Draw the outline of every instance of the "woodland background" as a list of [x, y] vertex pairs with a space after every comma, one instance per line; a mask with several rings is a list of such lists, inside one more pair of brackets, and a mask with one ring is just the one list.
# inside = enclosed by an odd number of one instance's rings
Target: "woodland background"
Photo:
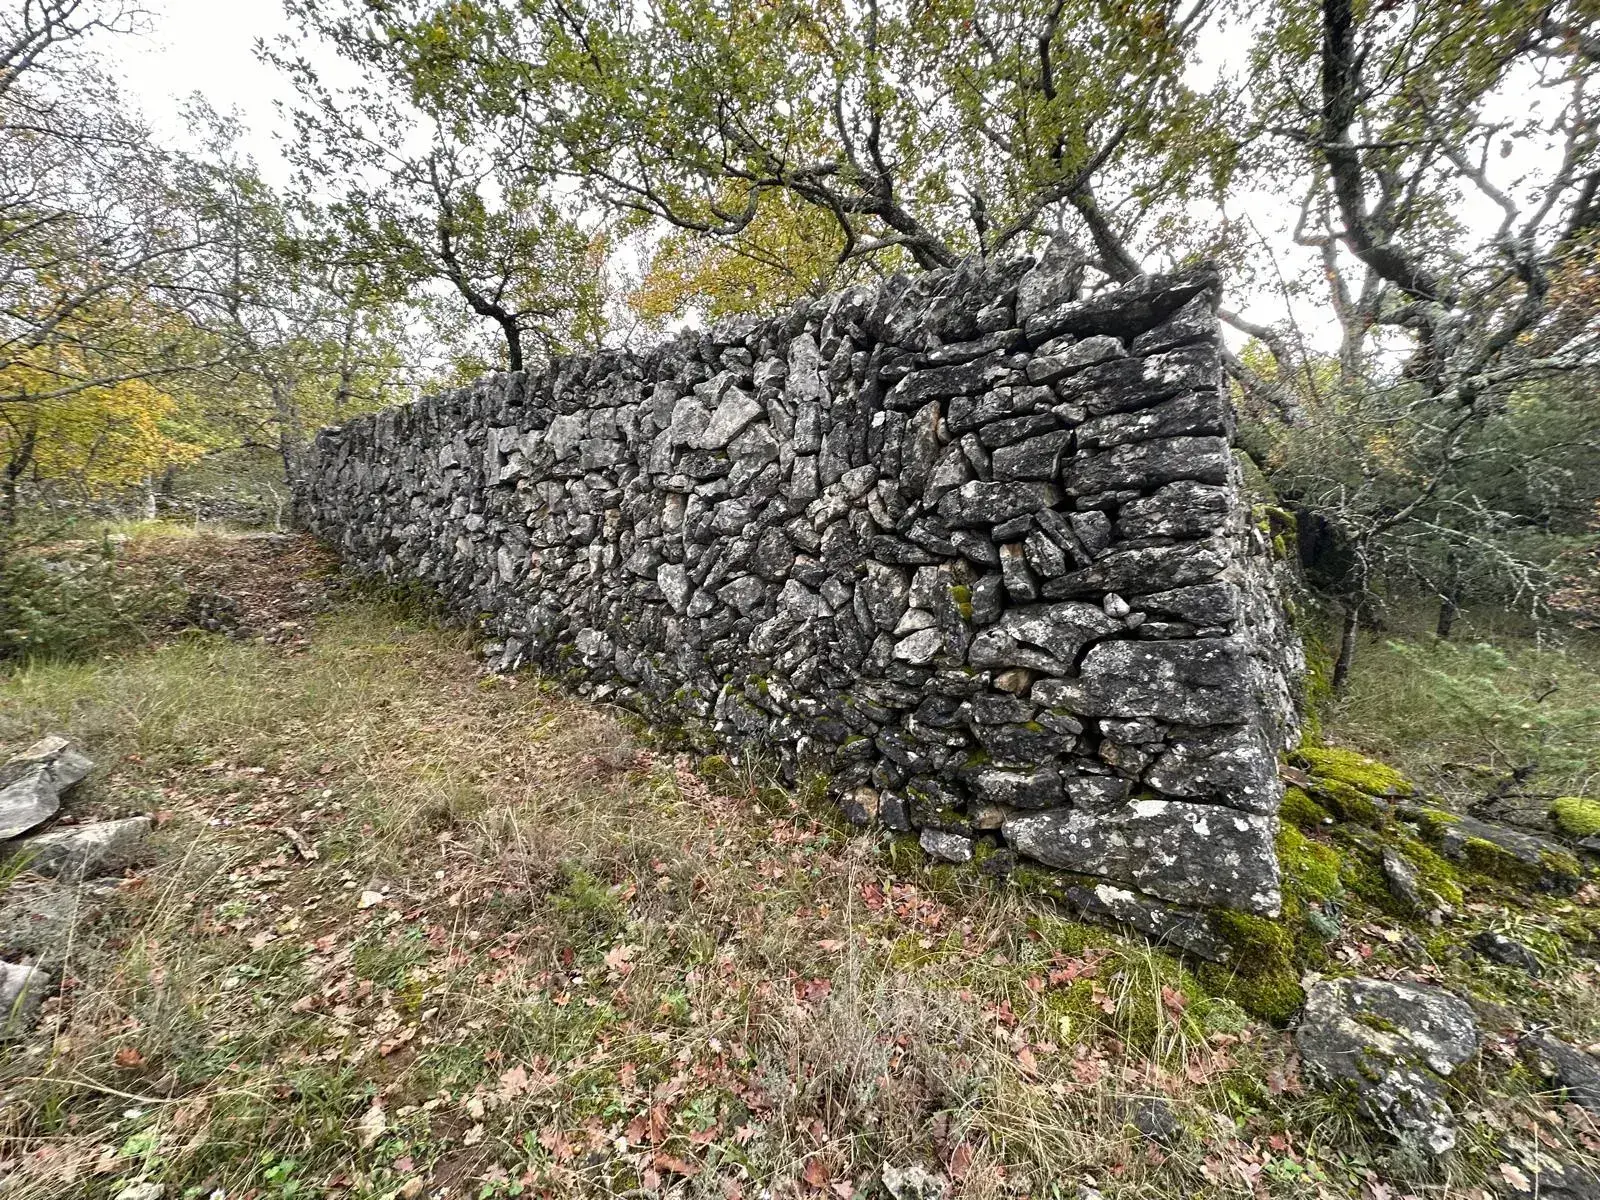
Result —
[[[9, 653], [32, 653], [50, 639], [17, 596], [42, 586], [28, 538], [81, 512], [177, 510], [287, 520], [298, 449], [318, 426], [475, 377], [609, 345], [642, 346], [680, 324], [780, 309], [800, 296], [979, 256], [1046, 251], [1081, 262], [1089, 286], [1210, 260], [1229, 278], [1230, 372], [1259, 489], [1295, 515], [1301, 560], [1329, 615], [1330, 682], [1343, 685], [1362, 630], [1423, 611], [1447, 639], [1463, 606], [1518, 613], [1540, 635], [1600, 621], [1596, 227], [1600, 224], [1600, 7], [1589, 1], [1380, 0], [912, 0], [902, 3], [525, 0], [284, 0], [297, 33], [257, 51], [284, 76], [293, 185], [274, 189], [240, 147], [239, 122], [196, 95], [188, 112], [200, 150], [163, 146], [117, 89], [116, 50], [148, 22], [133, 0], [24, 0], [0, 16], [0, 498]], [[1263, 235], [1252, 213], [1294, 214], [1289, 240]]]

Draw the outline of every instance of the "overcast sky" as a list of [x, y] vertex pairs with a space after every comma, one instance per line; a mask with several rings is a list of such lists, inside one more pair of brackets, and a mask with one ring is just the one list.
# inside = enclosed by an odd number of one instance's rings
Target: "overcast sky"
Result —
[[237, 109], [249, 130], [244, 147], [255, 156], [270, 183], [285, 184], [288, 173], [274, 136], [286, 130], [272, 102], [290, 93], [285, 80], [275, 69], [258, 61], [254, 49], [257, 39], [272, 39], [290, 31], [279, 0], [151, 0], [151, 30], [143, 35], [110, 39], [101, 46], [107, 65], [119, 70], [129, 97], [167, 141], [190, 146], [178, 112], [184, 99], [196, 92], [204, 94], [219, 113]]

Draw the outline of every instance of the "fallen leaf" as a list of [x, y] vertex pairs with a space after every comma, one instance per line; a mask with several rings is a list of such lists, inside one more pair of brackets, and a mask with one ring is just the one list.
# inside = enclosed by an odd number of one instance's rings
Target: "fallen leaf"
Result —
[[680, 1158], [663, 1153], [657, 1153], [652, 1160], [654, 1166], [661, 1170], [671, 1172], [685, 1178], [691, 1178], [699, 1174], [701, 1169], [698, 1165], [687, 1162]]
[[145, 1065], [146, 1060], [139, 1050], [130, 1046], [123, 1046], [115, 1052], [114, 1061], [117, 1066], [126, 1069], [138, 1069]]
[[825, 1189], [829, 1186], [830, 1178], [828, 1171], [819, 1158], [813, 1157], [806, 1162], [802, 1172], [803, 1179], [814, 1188]]

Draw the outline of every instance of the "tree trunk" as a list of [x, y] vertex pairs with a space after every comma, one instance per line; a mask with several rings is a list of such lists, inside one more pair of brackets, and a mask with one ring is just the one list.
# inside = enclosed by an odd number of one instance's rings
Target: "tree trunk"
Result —
[[515, 317], [496, 317], [501, 327], [507, 343], [508, 353], [508, 371], [519, 372], [524, 369], [524, 361], [522, 343], [522, 332]]
[[18, 480], [32, 462], [37, 440], [37, 427], [30, 427], [23, 435], [11, 459], [6, 465], [3, 477], [0, 481], [0, 524], [10, 527], [17, 525], [18, 513]]
[[1447, 579], [1441, 595], [1435, 633], [1440, 640], [1449, 640], [1459, 611], [1459, 604], [1462, 593], [1459, 556], [1452, 550], [1447, 558], [1448, 568]]
[[1347, 683], [1356, 650], [1357, 635], [1359, 630], [1361, 602], [1359, 600], [1345, 604], [1339, 652], [1334, 665], [1331, 683], [1332, 689], [1335, 693], [1342, 693]]

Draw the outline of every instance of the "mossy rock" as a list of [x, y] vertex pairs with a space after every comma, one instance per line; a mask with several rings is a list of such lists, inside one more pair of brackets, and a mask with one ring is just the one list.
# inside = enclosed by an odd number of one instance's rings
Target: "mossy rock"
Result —
[[1230, 960], [1227, 964], [1206, 963], [1200, 967], [1199, 978], [1212, 994], [1232, 1001], [1252, 1015], [1279, 1025], [1286, 1024], [1302, 1007], [1306, 996], [1299, 983], [1293, 934], [1285, 923], [1243, 913], [1215, 912], [1210, 920], [1213, 931], [1230, 946]]
[[1399, 797], [1412, 795], [1416, 789], [1400, 772], [1389, 766], [1352, 750], [1334, 747], [1303, 746], [1291, 755], [1291, 762], [1323, 780], [1331, 780], [1348, 785], [1373, 797]]
[[1577, 839], [1600, 836], [1600, 801], [1576, 796], [1559, 797], [1552, 802], [1550, 812], [1558, 830], [1566, 836]]
[[1286, 823], [1304, 830], [1311, 830], [1321, 827], [1332, 819], [1330, 813], [1299, 787], [1289, 786], [1285, 790], [1280, 809], [1280, 817]]
[[1336, 779], [1313, 777], [1308, 789], [1340, 820], [1376, 828], [1383, 824], [1387, 811], [1381, 801], [1352, 785]]

